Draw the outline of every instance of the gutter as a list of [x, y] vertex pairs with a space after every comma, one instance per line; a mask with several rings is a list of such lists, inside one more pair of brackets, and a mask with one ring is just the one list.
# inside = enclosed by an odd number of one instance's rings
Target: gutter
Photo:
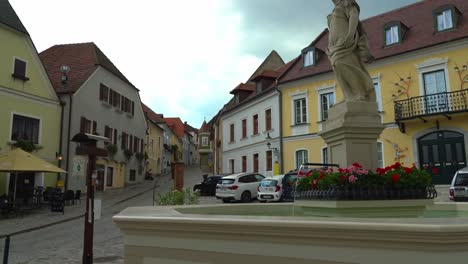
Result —
[[282, 102], [282, 93], [280, 89], [279, 91], [278, 84], [278, 79], [276, 79], [276, 81], [275, 90], [278, 91], [279, 95], [278, 97], [279, 103], [279, 135], [280, 147], [279, 151], [280, 157], [280, 174], [284, 174], [284, 167], [283, 160], [284, 162], [283, 151], [283, 130], [282, 123], [283, 119]]
[[[72, 109], [73, 99], [71, 91], [70, 90], [68, 94], [69, 96], [69, 101], [70, 99], [69, 106], [68, 124], [67, 141], [67, 154], [66, 171], [69, 172], [70, 154], [70, 145], [71, 127], [71, 123]], [[69, 173], [68, 172], [65, 176], [65, 190], [68, 190], [68, 177]]]
[[[64, 103], [61, 99], [60, 101], [61, 111], [61, 120], [60, 126], [59, 145], [59, 155], [64, 155], [62, 154], [63, 152], [63, 122], [65, 102]], [[62, 162], [62, 161], [60, 158], [58, 161], [58, 167], [61, 168]], [[60, 173], [57, 173], [57, 182], [60, 178]]]

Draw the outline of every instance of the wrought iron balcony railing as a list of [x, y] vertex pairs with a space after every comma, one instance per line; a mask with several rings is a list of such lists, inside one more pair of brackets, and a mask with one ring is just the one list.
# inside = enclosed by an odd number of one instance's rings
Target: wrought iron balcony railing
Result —
[[410, 98], [405, 100], [396, 101], [394, 106], [395, 114], [395, 118], [396, 122], [412, 119], [435, 115], [443, 115], [447, 116], [454, 113], [467, 112], [468, 110], [468, 89], [451, 92], [446, 92]]

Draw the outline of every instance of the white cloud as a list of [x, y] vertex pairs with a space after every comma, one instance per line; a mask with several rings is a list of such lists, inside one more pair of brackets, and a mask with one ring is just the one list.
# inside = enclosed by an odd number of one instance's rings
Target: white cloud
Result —
[[30, 1], [10, 0], [11, 3], [33, 38], [39, 52], [55, 44], [94, 41], [134, 85], [139, 88], [142, 100], [151, 106], [153, 110], [166, 116], [176, 116], [196, 127], [200, 127], [204, 117], [210, 119], [230, 98], [229, 92], [241, 81], [245, 81], [260, 63], [263, 58], [242, 54], [241, 47], [245, 39], [241, 31], [241, 15], [232, 12], [229, 1], [204, 0], [200, 1], [155, 1], [137, 0], [131, 1], [111, 0], [83, 0], [75, 1], [53, 0]]

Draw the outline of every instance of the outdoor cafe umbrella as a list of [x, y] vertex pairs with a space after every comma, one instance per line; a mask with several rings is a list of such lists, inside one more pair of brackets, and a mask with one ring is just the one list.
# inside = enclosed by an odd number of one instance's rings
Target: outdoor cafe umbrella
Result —
[[16, 197], [17, 177], [17, 172], [48, 172], [65, 173], [67, 172], [54, 165], [37, 157], [30, 153], [26, 152], [19, 148], [17, 148], [5, 153], [0, 154], [0, 172], [14, 172], [15, 174], [14, 201]]

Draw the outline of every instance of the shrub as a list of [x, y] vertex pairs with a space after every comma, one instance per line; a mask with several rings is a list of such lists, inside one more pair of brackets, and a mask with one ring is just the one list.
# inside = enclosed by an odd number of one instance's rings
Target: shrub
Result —
[[155, 199], [156, 203], [157, 204], [161, 206], [176, 205], [189, 205], [198, 204], [199, 200], [199, 196], [198, 192], [193, 192], [192, 190], [183, 188], [181, 191], [178, 191], [173, 189], [167, 193], [162, 195], [159, 192], [157, 195], [157, 199]]

